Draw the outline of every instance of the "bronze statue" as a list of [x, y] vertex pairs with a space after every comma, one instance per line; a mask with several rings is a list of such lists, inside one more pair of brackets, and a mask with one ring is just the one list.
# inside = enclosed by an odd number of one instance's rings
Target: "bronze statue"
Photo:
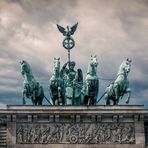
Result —
[[131, 94], [131, 90], [129, 86], [128, 74], [129, 74], [131, 68], [131, 64], [132, 60], [128, 59], [126, 59], [126, 60], [122, 62], [120, 66], [118, 71], [116, 80], [109, 85], [106, 89], [104, 94], [102, 96], [98, 101], [99, 102], [101, 100], [104, 95], [106, 100], [106, 105], [110, 105], [112, 100], [113, 104], [114, 105], [118, 105], [120, 99], [122, 99], [125, 93], [126, 94], [127, 92], [128, 96], [126, 102], [128, 105], [130, 98]]
[[65, 39], [63, 41], [63, 47], [67, 49], [68, 50], [72, 49], [75, 45], [75, 43], [72, 37], [70, 36], [73, 35], [77, 28], [78, 24], [77, 22], [75, 25], [70, 28], [69, 27], [68, 25], [66, 29], [63, 27], [57, 24], [57, 27], [61, 33], [65, 36]]
[[30, 99], [31, 99], [32, 103], [34, 104], [32, 105], [42, 105], [43, 98], [45, 98], [50, 104], [50, 101], [45, 97], [43, 87], [39, 84], [40, 83], [36, 81], [34, 77], [30, 66], [26, 61], [22, 60], [20, 63], [21, 67], [21, 73], [24, 78], [23, 87], [23, 104], [26, 104], [25, 97], [25, 96]]
[[91, 56], [91, 60], [88, 66], [87, 76], [86, 77], [85, 81], [83, 85], [82, 94], [82, 103], [85, 105], [95, 105], [96, 103], [97, 98], [99, 90], [99, 79], [97, 75], [97, 64], [98, 66], [97, 57], [95, 56]]

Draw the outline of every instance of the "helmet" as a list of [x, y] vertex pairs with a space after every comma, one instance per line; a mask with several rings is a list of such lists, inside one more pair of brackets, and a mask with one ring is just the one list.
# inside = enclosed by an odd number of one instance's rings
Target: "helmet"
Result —
[[77, 64], [73, 61], [71, 61], [70, 64], [70, 66], [75, 66]]

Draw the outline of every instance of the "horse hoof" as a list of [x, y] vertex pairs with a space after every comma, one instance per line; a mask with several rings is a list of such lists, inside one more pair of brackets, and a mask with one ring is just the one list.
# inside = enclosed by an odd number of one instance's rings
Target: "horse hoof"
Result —
[[126, 101], [126, 104], [130, 103], [128, 102], [130, 101]]

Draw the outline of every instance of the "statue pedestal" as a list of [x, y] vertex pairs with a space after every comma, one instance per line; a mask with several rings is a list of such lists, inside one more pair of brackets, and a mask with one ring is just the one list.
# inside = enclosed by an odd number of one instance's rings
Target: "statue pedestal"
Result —
[[49, 148], [76, 148], [74, 147], [83, 148], [145, 148], [145, 138], [144, 117], [146, 117], [148, 113], [147, 111], [143, 109], [143, 106], [134, 106], [130, 105], [126, 106], [118, 106], [55, 106], [8, 106], [4, 109], [0, 109], [0, 117], [1, 121], [0, 125], [5, 125], [7, 130], [6, 135], [7, 133], [6, 140], [7, 148], [42, 148], [40, 147]]

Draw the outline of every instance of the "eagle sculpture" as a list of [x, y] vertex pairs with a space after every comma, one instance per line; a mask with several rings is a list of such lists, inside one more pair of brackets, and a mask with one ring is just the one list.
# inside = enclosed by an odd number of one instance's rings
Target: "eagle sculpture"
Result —
[[58, 29], [64, 36], [69, 37], [72, 35], [73, 35], [77, 28], [78, 24], [78, 21], [76, 24], [71, 27], [67, 26], [66, 30], [64, 27], [63, 27], [57, 24], [57, 27]]

